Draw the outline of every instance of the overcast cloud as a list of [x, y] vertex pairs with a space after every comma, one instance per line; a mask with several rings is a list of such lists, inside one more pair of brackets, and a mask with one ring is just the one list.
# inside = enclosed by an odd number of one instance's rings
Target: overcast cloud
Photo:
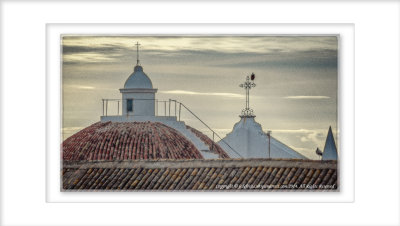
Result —
[[[140, 60], [145, 72], [151, 79], [154, 87], [158, 88], [157, 99], [163, 100], [176, 99], [182, 102], [198, 115], [210, 126], [218, 131], [222, 137], [232, 129], [234, 124], [240, 120], [238, 116], [244, 107], [244, 90], [239, 87], [247, 74], [255, 73], [257, 86], [251, 90], [250, 104], [256, 115], [256, 121], [262, 125], [264, 130], [271, 130], [273, 136], [309, 157], [316, 158], [315, 149], [323, 147], [329, 126], [337, 133], [337, 40], [335, 36], [328, 37], [264, 36], [242, 37], [208, 37], [188, 36], [176, 37], [88, 36], [64, 36], [62, 40], [63, 60], [62, 76], [63, 82], [63, 129], [65, 138], [99, 120], [102, 113], [102, 98], [121, 98], [119, 90], [133, 70], [136, 60], [136, 41], [140, 42]], [[206, 129], [194, 119], [184, 115], [186, 123], [207, 133]]]

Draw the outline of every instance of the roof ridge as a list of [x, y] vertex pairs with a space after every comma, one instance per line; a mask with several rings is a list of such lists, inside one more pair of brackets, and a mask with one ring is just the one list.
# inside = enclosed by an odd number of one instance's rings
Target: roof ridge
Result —
[[260, 166], [275, 167], [283, 167], [290, 168], [294, 167], [299, 168], [328, 169], [337, 169], [337, 161], [333, 160], [326, 161], [316, 160], [285, 159], [268, 159], [253, 158], [249, 159], [205, 159], [207, 160], [199, 159], [168, 159], [146, 160], [133, 160], [111, 161], [63, 161], [64, 168], [83, 168], [81, 169], [90, 168], [185, 168], [208, 167], [256, 167]]

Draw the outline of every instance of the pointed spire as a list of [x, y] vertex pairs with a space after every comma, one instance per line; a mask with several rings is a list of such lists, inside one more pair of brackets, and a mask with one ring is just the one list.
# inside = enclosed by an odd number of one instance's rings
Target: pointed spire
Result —
[[137, 64], [135, 65], [139, 65], [140, 64], [139, 55], [139, 47], [141, 44], [140, 45], [138, 41], [135, 45], [136, 45], [137, 49]]
[[322, 160], [336, 160], [338, 159], [338, 155], [336, 146], [332, 131], [331, 127], [330, 125], [329, 129], [325, 144], [324, 150], [322, 156]]

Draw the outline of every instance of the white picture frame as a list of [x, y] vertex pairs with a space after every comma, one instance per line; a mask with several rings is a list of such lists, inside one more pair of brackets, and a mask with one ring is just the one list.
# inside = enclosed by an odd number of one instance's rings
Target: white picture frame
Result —
[[[177, 225], [204, 224], [254, 225], [258, 224], [281, 225], [305, 224], [310, 225], [364, 225], [368, 224], [399, 225], [399, 117], [399, 27], [400, 3], [395, 1], [370, 1], [365, 3], [357, 1], [314, 1], [224, 2], [132, 2], [122, 1], [78, 2], [2, 1], [1, 48], [1, 98], [1, 203], [0, 222], [4, 225], [86, 225], [171, 224]], [[91, 27], [99, 31], [111, 23], [123, 25], [131, 24], [142, 29], [131, 34], [145, 34], [165, 32], [177, 25], [184, 26], [187, 33], [194, 33], [197, 26], [212, 33], [225, 27], [232, 32], [239, 27], [244, 31], [255, 32], [252, 28], [275, 27], [274, 34], [282, 33], [289, 27], [293, 33], [304, 34], [307, 27], [319, 27], [320, 33], [334, 33], [335, 26], [341, 25], [353, 41], [351, 47], [341, 47], [340, 52], [347, 61], [340, 61], [340, 68], [350, 72], [345, 83], [340, 79], [341, 95], [344, 104], [340, 110], [341, 137], [341, 151], [348, 147], [355, 147], [355, 155], [342, 159], [345, 169], [353, 169], [354, 173], [341, 172], [342, 179], [341, 186], [353, 185], [346, 197], [336, 202], [337, 197], [329, 193], [308, 194], [276, 193], [228, 194], [221, 197], [221, 193], [201, 195], [197, 194], [123, 193], [75, 193], [73, 197], [53, 191], [54, 177], [53, 164], [57, 165], [51, 148], [60, 144], [60, 140], [54, 137], [54, 122], [59, 122], [54, 112], [59, 112], [55, 92], [59, 92], [60, 85], [53, 77], [54, 64], [60, 65], [59, 56], [53, 55], [54, 43], [60, 41], [52, 38], [52, 28], [72, 25], [73, 32], [94, 32], [86, 29]], [[19, 103], [27, 98], [31, 100], [25, 106]], [[117, 26], [111, 26], [109, 33], [114, 29], [119, 32]], [[372, 182], [386, 182], [383, 184], [376, 184]], [[378, 150], [386, 150], [383, 155]], [[346, 175], [350, 181], [346, 182]]]

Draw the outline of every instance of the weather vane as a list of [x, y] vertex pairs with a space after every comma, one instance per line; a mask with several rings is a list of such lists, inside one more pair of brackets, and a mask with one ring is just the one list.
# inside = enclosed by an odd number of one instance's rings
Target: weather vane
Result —
[[239, 87], [244, 88], [246, 91], [246, 105], [241, 114], [240, 117], [255, 117], [254, 113], [253, 115], [253, 111], [249, 106], [249, 91], [250, 89], [255, 87], [257, 85], [254, 83], [255, 75], [253, 72], [250, 76], [246, 76], [246, 81], [242, 84], [239, 85]]
[[140, 45], [138, 41], [135, 45], [137, 46], [137, 64], [138, 66], [140, 61], [139, 60], [139, 47]]

